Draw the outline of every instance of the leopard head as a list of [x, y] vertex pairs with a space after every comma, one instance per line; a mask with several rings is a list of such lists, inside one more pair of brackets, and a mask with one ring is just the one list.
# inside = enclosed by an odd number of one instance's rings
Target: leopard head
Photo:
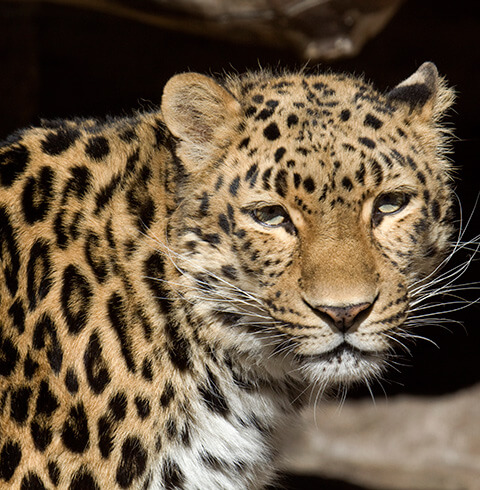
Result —
[[380, 374], [393, 346], [407, 334], [403, 325], [408, 317], [415, 291], [435, 270], [448, 251], [452, 230], [449, 164], [445, 156], [447, 137], [439, 121], [454, 99], [432, 63], [425, 63], [410, 77], [384, 95], [362, 80], [344, 75], [322, 75], [257, 73], [219, 83], [210, 78], [192, 73], [174, 76], [166, 85], [161, 109], [172, 139], [173, 163], [183, 176], [176, 190], [177, 208], [169, 219], [167, 247], [178, 271], [181, 293], [193, 315], [202, 319], [203, 335], [216, 345], [226, 345], [263, 368], [297, 375], [324, 384], [348, 383]]

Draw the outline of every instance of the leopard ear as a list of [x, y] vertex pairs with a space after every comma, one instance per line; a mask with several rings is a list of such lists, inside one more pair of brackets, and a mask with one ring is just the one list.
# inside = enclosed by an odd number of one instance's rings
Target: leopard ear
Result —
[[170, 131], [180, 142], [177, 148], [177, 154], [187, 166], [193, 166], [191, 170], [219, 157], [223, 149], [228, 146], [233, 135], [240, 121], [241, 108], [239, 102], [225, 89], [212, 79], [206, 76], [194, 73], [184, 73], [172, 77], [165, 86], [162, 99], [161, 109], [165, 123]]
[[410, 77], [403, 81], [386, 94], [387, 98], [404, 104], [408, 106], [411, 114], [418, 115], [426, 120], [438, 120], [452, 104], [454, 100], [454, 94], [453, 90], [447, 87], [445, 82], [439, 75], [436, 66], [430, 62], [424, 62]]

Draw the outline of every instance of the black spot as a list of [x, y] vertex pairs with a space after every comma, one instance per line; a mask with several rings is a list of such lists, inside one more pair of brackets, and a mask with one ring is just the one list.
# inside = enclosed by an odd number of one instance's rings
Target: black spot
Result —
[[153, 373], [151, 361], [149, 359], [145, 358], [142, 365], [142, 376], [145, 380], [150, 381], [154, 380], [153, 379]]
[[27, 294], [29, 301], [29, 308], [31, 312], [37, 307], [38, 303], [44, 299], [50, 290], [52, 283], [51, 275], [52, 273], [52, 263], [48, 243], [42, 240], [38, 240], [31, 246], [29, 260], [27, 266]]
[[313, 177], [308, 177], [304, 180], [303, 181], [303, 186], [306, 191], [311, 194], [312, 193], [314, 192], [316, 187], [313, 179], [311, 178]]
[[409, 156], [406, 157], [407, 162], [409, 165], [413, 170], [417, 170], [417, 165], [413, 159]]
[[55, 396], [51, 391], [47, 382], [43, 380], [40, 385], [40, 389], [37, 397], [35, 414], [42, 415], [51, 416], [55, 410], [59, 407], [59, 403], [57, 398]]
[[119, 392], [112, 396], [109, 402], [109, 408], [114, 419], [119, 422], [125, 419], [127, 410], [128, 400], [126, 394], [122, 392]]
[[22, 454], [20, 445], [16, 442], [7, 439], [2, 448], [0, 452], [0, 478], [7, 482], [11, 479], [14, 474], [16, 469], [21, 461]]
[[148, 454], [138, 437], [130, 436], [125, 439], [122, 447], [121, 460], [116, 473], [116, 480], [121, 488], [127, 488], [131, 485], [133, 481], [141, 477], [145, 471], [146, 467], [147, 459]]
[[99, 214], [107, 205], [113, 197], [115, 192], [121, 183], [121, 179], [120, 175], [114, 175], [110, 181], [96, 193], [95, 198], [95, 202], [96, 206], [94, 212], [95, 214]]
[[372, 114], [368, 113], [365, 118], [364, 121], [364, 125], [367, 126], [371, 127], [377, 130], [381, 128], [383, 124], [383, 122], [375, 116]]
[[91, 335], [86, 349], [83, 358], [87, 380], [91, 389], [96, 395], [101, 394], [109, 383], [111, 379], [106, 361], [105, 360], [97, 332], [91, 333]]
[[175, 366], [181, 371], [189, 370], [192, 366], [191, 353], [190, 345], [187, 339], [180, 333], [179, 325], [170, 320], [165, 326], [165, 332], [169, 340], [168, 351], [170, 359]]
[[32, 359], [30, 353], [27, 353], [27, 354], [24, 361], [24, 374], [27, 380], [28, 379], [32, 379], [39, 366], [39, 364]]
[[434, 199], [431, 204], [431, 213], [433, 218], [437, 221], [439, 220], [441, 215], [440, 212], [440, 207], [439, 202], [435, 199]]
[[109, 153], [110, 149], [108, 141], [105, 137], [101, 136], [96, 136], [90, 138], [87, 143], [85, 149], [85, 153], [92, 159], [96, 161], [100, 161], [104, 159]]
[[164, 482], [165, 490], [182, 490], [183, 486], [185, 482], [185, 477], [182, 471], [176, 462], [168, 458], [164, 462], [162, 468], [162, 477]]
[[29, 472], [26, 476], [25, 475], [21, 481], [20, 490], [47, 490], [43, 483], [39, 476], [33, 472]]
[[280, 169], [277, 173], [275, 179], [275, 189], [278, 194], [282, 197], [285, 197], [287, 193], [288, 188], [287, 179], [287, 171], [283, 169]]
[[48, 133], [45, 138], [41, 143], [42, 151], [52, 156], [57, 156], [64, 152], [74, 144], [76, 140], [80, 135], [80, 131], [70, 128], [62, 128], [55, 132]]
[[83, 219], [83, 214], [79, 211], [73, 213], [70, 218], [70, 223], [66, 223], [66, 217], [69, 212], [68, 208], [64, 207], [57, 213], [54, 222], [53, 228], [56, 235], [56, 243], [60, 248], [64, 249], [68, 246], [70, 238], [75, 241], [78, 237], [79, 226]]
[[29, 150], [22, 144], [18, 144], [11, 147], [6, 151], [0, 154], [0, 184], [5, 187], [10, 187], [13, 183], [25, 170], [30, 158]]
[[97, 427], [98, 431], [98, 446], [101, 454], [103, 458], [108, 458], [113, 450], [114, 432], [114, 427], [109, 416], [102, 416], [98, 421]]
[[108, 274], [108, 263], [106, 258], [101, 255], [105, 249], [102, 244], [99, 236], [93, 232], [90, 232], [87, 237], [85, 243], [85, 257], [87, 262], [91, 268], [98, 282], [103, 283]]
[[276, 163], [278, 163], [282, 158], [286, 152], [286, 149], [283, 147], [279, 147], [276, 151], [274, 157]]
[[155, 217], [156, 207], [153, 199], [150, 195], [143, 187], [139, 188], [137, 181], [135, 185], [130, 189], [127, 194], [128, 209], [135, 219], [137, 228], [142, 232], [145, 232], [151, 225]]
[[135, 151], [128, 156], [127, 161], [125, 167], [125, 175], [129, 175], [133, 173], [136, 167], [136, 165], [140, 158], [140, 151], [138, 147]]
[[350, 144], [346, 143], [342, 143], [342, 147], [346, 150], [350, 152], [354, 152], [356, 151], [355, 147]]
[[353, 184], [351, 180], [347, 177], [345, 176], [342, 180], [342, 185], [346, 190], [351, 191], [353, 188]]
[[217, 379], [207, 366], [206, 369], [207, 377], [204, 383], [199, 387], [199, 391], [202, 398], [207, 407], [213, 412], [223, 416], [226, 416], [229, 411], [227, 400], [220, 390]]
[[146, 282], [153, 295], [161, 313], [164, 315], [168, 315], [172, 307], [172, 303], [170, 299], [168, 290], [164, 287], [164, 283], [162, 281], [165, 275], [165, 265], [164, 258], [158, 252], [154, 252], [145, 262], [144, 269], [145, 282]]
[[8, 313], [12, 319], [13, 326], [17, 328], [19, 334], [23, 333], [25, 329], [25, 312], [23, 306], [22, 299], [17, 299], [10, 307], [8, 310]]
[[118, 134], [119, 138], [123, 141], [127, 143], [131, 143], [136, 140], [138, 139], [135, 129], [131, 128], [128, 128]]
[[232, 280], [236, 280], [238, 275], [237, 271], [233, 266], [229, 265], [223, 265], [221, 268], [222, 274], [227, 278]]
[[364, 137], [359, 137], [358, 140], [359, 142], [367, 147], [372, 149], [376, 147], [376, 143], [372, 140], [370, 138]]
[[77, 393], [79, 388], [79, 384], [77, 376], [73, 368], [68, 368], [66, 373], [65, 380], [65, 384], [68, 390], [71, 394], [75, 394]]
[[58, 486], [61, 474], [60, 469], [57, 463], [53, 461], [49, 461], [47, 466], [49, 477], [51, 481], [54, 486]]
[[150, 414], [151, 409], [150, 408], [150, 403], [148, 399], [140, 396], [136, 396], [134, 400], [135, 406], [136, 404], [137, 413], [141, 419], [143, 419], [147, 418]]
[[3, 269], [4, 276], [6, 285], [9, 290], [12, 297], [16, 294], [18, 287], [18, 272], [20, 265], [19, 254], [16, 237], [8, 215], [3, 206], [0, 210], [0, 270]]
[[36, 449], [43, 453], [52, 441], [52, 430], [49, 422], [42, 418], [36, 418], [31, 422], [30, 427], [31, 435]]
[[173, 417], [169, 417], [165, 423], [165, 431], [168, 437], [173, 440], [177, 437], [178, 433], [177, 425]]
[[23, 189], [21, 199], [23, 212], [27, 223], [32, 224], [45, 218], [50, 208], [51, 202], [53, 195], [53, 186], [54, 172], [50, 167], [45, 166], [40, 169], [37, 177], [31, 176], [28, 178]]
[[247, 148], [249, 144], [250, 140], [250, 137], [246, 137], [239, 143], [238, 148], [238, 149]]
[[290, 128], [298, 123], [299, 120], [297, 115], [292, 113], [287, 118], [287, 126]]
[[342, 121], [346, 121], [350, 118], [351, 114], [350, 110], [346, 109], [343, 109], [340, 114], [340, 118]]
[[270, 188], [270, 182], [269, 182], [272, 171], [272, 166], [264, 171], [263, 176], [262, 174], [263, 187], [265, 190], [269, 190]]
[[62, 310], [70, 333], [77, 334], [85, 327], [89, 316], [92, 300], [93, 292], [90, 284], [85, 277], [75, 266], [71, 264], [64, 270], [62, 283], [61, 300]]
[[265, 108], [261, 110], [255, 118], [255, 120], [265, 120], [272, 116], [274, 112], [274, 109], [272, 108]]
[[83, 403], [81, 402], [71, 408], [69, 414], [64, 423], [61, 436], [63, 442], [66, 448], [72, 452], [80, 454], [84, 452], [89, 447], [89, 434], [88, 421]]
[[27, 387], [22, 387], [17, 390], [12, 392], [11, 396], [10, 413], [11, 418], [17, 423], [21, 425], [27, 420], [29, 413], [29, 405], [30, 399], [32, 392], [31, 388]]
[[33, 347], [38, 350], [46, 348], [47, 359], [53, 372], [57, 375], [60, 371], [62, 366], [63, 356], [62, 348], [57, 336], [57, 329], [55, 324], [48, 314], [43, 314], [34, 326], [33, 339]]
[[258, 164], [254, 162], [249, 168], [246, 173], [245, 178], [246, 181], [250, 180], [250, 186], [252, 187], [256, 182], [258, 175]]
[[263, 103], [264, 99], [264, 96], [260, 94], [257, 94], [252, 97], [252, 101], [257, 104], [259, 104]]
[[155, 134], [156, 142], [157, 146], [160, 147], [165, 145], [167, 138], [167, 134], [168, 130], [164, 122], [159, 119], [155, 119], [155, 125], [153, 125], [153, 129]]
[[221, 213], [219, 216], [219, 220], [218, 221], [219, 225], [226, 234], [229, 235], [230, 233], [230, 224], [225, 214]]
[[129, 334], [128, 321], [125, 315], [125, 305], [122, 297], [118, 292], [114, 292], [108, 301], [108, 317], [112, 326], [117, 334], [120, 344], [120, 348], [128, 369], [134, 373], [136, 370], [132, 348], [131, 341]]
[[360, 163], [360, 167], [359, 168], [355, 173], [355, 179], [358, 183], [362, 185], [364, 184], [366, 171], [365, 166], [363, 163]]
[[67, 490], [100, 490], [100, 488], [91, 472], [84, 467], [81, 467], [73, 476], [69, 486]]
[[302, 181], [302, 179], [300, 175], [298, 173], [294, 173], [294, 186], [297, 190], [300, 185]]
[[2, 327], [0, 323], [0, 375], [5, 377], [10, 375], [15, 369], [19, 359], [19, 355], [18, 351], [13, 342], [10, 338], [3, 336]]
[[200, 202], [199, 212], [202, 217], [207, 216], [208, 214], [210, 204], [209, 200], [209, 196], [207, 192], [203, 192]]
[[257, 110], [257, 108], [253, 106], [249, 106], [246, 110], [245, 113], [245, 117], [249, 118], [256, 114]]
[[168, 407], [168, 406], [173, 399], [175, 395], [175, 390], [171, 382], [167, 381], [161, 396], [160, 397], [160, 405], [164, 408]]
[[264, 129], [263, 133], [266, 138], [271, 141], [273, 141], [279, 138], [281, 134], [276, 123], [274, 121], [265, 128]]
[[422, 185], [425, 185], [426, 181], [424, 173], [419, 171], [416, 175], [417, 175], [417, 178]]
[[156, 436], [155, 441], [155, 449], [158, 454], [162, 448], [162, 434], [158, 433]]
[[381, 184], [383, 180], [383, 173], [382, 166], [374, 159], [372, 160], [371, 161], [371, 168], [374, 179], [377, 186]]
[[235, 197], [237, 195], [240, 183], [240, 178], [238, 175], [231, 183], [229, 189], [230, 194]]

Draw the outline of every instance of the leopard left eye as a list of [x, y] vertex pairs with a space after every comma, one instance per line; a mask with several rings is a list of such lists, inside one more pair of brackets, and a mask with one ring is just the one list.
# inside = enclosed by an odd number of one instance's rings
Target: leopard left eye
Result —
[[279, 205], [267, 205], [252, 210], [251, 213], [254, 219], [261, 224], [266, 226], [273, 227], [284, 226], [291, 223], [290, 217], [283, 207]]
[[387, 215], [391, 215], [399, 212], [405, 208], [409, 202], [411, 197], [409, 194], [402, 192], [392, 192], [388, 193], [385, 193], [378, 196], [374, 203], [372, 216], [374, 223], [380, 221], [383, 216]]

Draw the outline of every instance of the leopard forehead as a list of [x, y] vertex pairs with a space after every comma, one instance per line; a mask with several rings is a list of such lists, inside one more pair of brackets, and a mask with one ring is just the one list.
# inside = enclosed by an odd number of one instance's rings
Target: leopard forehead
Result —
[[400, 185], [409, 187], [412, 192], [421, 192], [425, 189], [432, 189], [444, 183], [447, 162], [438, 157], [438, 146], [442, 144], [437, 130], [432, 126], [414, 118], [412, 114], [362, 80], [345, 75], [317, 75], [295, 74], [276, 77], [269, 74], [261, 73], [227, 81], [226, 86], [242, 106], [242, 117], [228, 150], [222, 157], [214, 172], [209, 168], [204, 180], [204, 190], [218, 185], [219, 180], [228, 182], [232, 197], [236, 197], [238, 189], [261, 188], [265, 191], [276, 193], [279, 199], [287, 198], [309, 212], [305, 200], [324, 202], [332, 206], [346, 201], [355, 204], [383, 190], [393, 190]]

